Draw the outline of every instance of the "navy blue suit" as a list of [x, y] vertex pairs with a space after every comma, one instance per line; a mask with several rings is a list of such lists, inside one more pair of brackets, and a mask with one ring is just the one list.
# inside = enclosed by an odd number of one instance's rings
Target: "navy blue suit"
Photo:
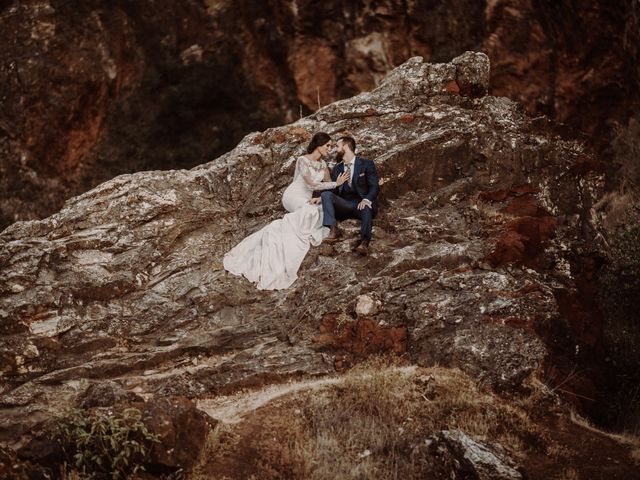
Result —
[[[354, 161], [352, 183], [351, 187], [346, 182], [333, 191], [322, 191], [321, 198], [323, 209], [323, 225], [329, 227], [335, 225], [338, 220], [353, 218], [361, 220], [360, 240], [371, 240], [372, 220], [377, 213], [378, 207], [377, 197], [379, 190], [379, 181], [375, 165], [373, 161], [356, 156]], [[344, 171], [344, 163], [339, 163], [332, 170], [331, 177], [334, 182]], [[358, 210], [357, 205], [364, 199], [369, 200], [373, 206]]]

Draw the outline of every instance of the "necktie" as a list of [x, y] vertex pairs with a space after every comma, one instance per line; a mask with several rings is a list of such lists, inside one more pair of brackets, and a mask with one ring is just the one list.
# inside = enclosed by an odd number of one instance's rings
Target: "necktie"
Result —
[[347, 164], [345, 168], [345, 172], [349, 175], [347, 183], [348, 183], [349, 187], [351, 187], [351, 164]]

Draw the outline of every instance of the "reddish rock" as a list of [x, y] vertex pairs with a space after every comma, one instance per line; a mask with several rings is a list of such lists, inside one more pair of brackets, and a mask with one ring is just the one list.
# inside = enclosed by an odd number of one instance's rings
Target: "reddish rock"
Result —
[[511, 263], [521, 263], [528, 266], [535, 266], [539, 255], [544, 251], [544, 248], [554, 231], [556, 223], [554, 217], [545, 217], [539, 218], [526, 216], [514, 220], [506, 225], [506, 231], [498, 238], [494, 251], [486, 258], [494, 267]]
[[353, 360], [362, 359], [370, 355], [387, 353], [402, 354], [406, 352], [407, 344], [407, 328], [403, 326], [388, 327], [379, 325], [371, 318], [363, 317], [356, 320], [350, 319], [342, 315], [326, 314], [319, 328], [320, 333], [316, 336], [315, 341], [317, 348], [337, 351], [335, 363], [336, 369], [340, 370], [346, 366]]
[[519, 185], [515, 185], [510, 188], [510, 192], [515, 195], [530, 194], [539, 192], [539, 188], [531, 184], [521, 184]]
[[[107, 8], [97, 1], [85, 1], [79, 9], [61, 3], [50, 6], [12, 0], [2, 7], [3, 28], [0, 37], [4, 62], [0, 67], [3, 107], [0, 117], [0, 170], [0, 229], [16, 220], [40, 218], [60, 209], [64, 200], [118, 174], [134, 170], [185, 167], [202, 163], [231, 148], [245, 133], [295, 119], [335, 100], [375, 88], [390, 70], [417, 54], [432, 62], [448, 61], [473, 47], [487, 54], [492, 65], [490, 81], [476, 82], [461, 60], [457, 66], [457, 81], [449, 80], [444, 90], [451, 94], [480, 95], [490, 86], [490, 93], [518, 100], [534, 115], [544, 114], [589, 134], [588, 139], [606, 148], [616, 127], [626, 124], [640, 104], [638, 62], [639, 29], [634, 0], [625, 0], [615, 5], [600, 0], [577, 10], [571, 2], [542, 3], [529, 0], [499, 0], [487, 3], [462, 0], [424, 4], [390, 0], [356, 6], [342, 2], [284, 2], [267, 0], [249, 8], [242, 2], [204, 2], [193, 0], [142, 0]], [[87, 55], [79, 55], [78, 44]]]
[[532, 193], [536, 193], [540, 190], [538, 188], [530, 184], [522, 184], [520, 185], [515, 185], [505, 189], [500, 189], [489, 191], [480, 192], [479, 196], [484, 200], [491, 201], [503, 201], [507, 199], [510, 195], [517, 196]]
[[500, 189], [498, 190], [488, 191], [482, 192], [478, 195], [481, 199], [489, 201], [503, 201], [507, 199], [511, 190], [505, 189]]
[[151, 400], [140, 407], [142, 414], [142, 419], [152, 433], [158, 436], [160, 443], [155, 443], [151, 451], [150, 470], [181, 469], [187, 470], [197, 462], [204, 447], [207, 437], [217, 422], [199, 409], [189, 399], [182, 397], [174, 397], [172, 398], [159, 398]]
[[327, 41], [316, 38], [299, 38], [294, 44], [289, 54], [288, 63], [295, 81], [298, 98], [308, 109], [315, 110], [336, 100], [336, 85], [337, 81], [335, 73], [337, 61], [336, 54]]
[[525, 257], [526, 246], [525, 245], [528, 240], [526, 236], [520, 234], [514, 231], [507, 231], [497, 241], [494, 251], [489, 255], [487, 259], [494, 267], [511, 263], [522, 261]]
[[284, 132], [277, 132], [273, 135], [272, 139], [274, 143], [279, 143], [277, 144], [283, 143], [287, 141], [287, 137]]
[[575, 161], [575, 163], [571, 170], [571, 173], [577, 175], [581, 176], [585, 175], [590, 172], [601, 173], [605, 173], [607, 168], [607, 164], [601, 160], [593, 156], [585, 155], [580, 155]]
[[531, 185], [525, 184], [495, 191], [481, 192], [480, 197], [490, 201], [504, 201], [512, 195], [516, 196], [499, 212], [519, 218], [515, 218], [504, 225], [505, 230], [498, 238], [494, 249], [487, 259], [493, 266], [504, 265], [510, 263], [521, 263], [533, 267], [537, 262], [537, 258], [543, 251], [554, 231], [556, 223], [555, 218], [545, 209], [539, 206], [533, 193], [539, 189]]
[[[472, 52], [467, 52], [455, 58], [452, 62], [456, 67], [456, 82], [462, 95], [470, 97], [481, 97], [487, 94], [489, 87], [490, 62], [488, 57], [482, 53]], [[449, 84], [447, 84], [447, 90], [449, 90]]]
[[453, 81], [448, 82], [446, 86], [447, 91], [452, 94], [457, 96], [460, 92], [460, 88], [458, 84], [455, 80], [451, 80]]
[[301, 141], [310, 140], [313, 134], [307, 130], [303, 128], [299, 127], [294, 127], [290, 129], [288, 133], [296, 139], [296, 141]]
[[521, 217], [523, 216], [540, 217], [550, 216], [550, 213], [543, 208], [537, 205], [535, 197], [529, 195], [521, 196], [514, 199], [506, 206], [500, 210], [502, 213], [506, 213], [510, 215]]

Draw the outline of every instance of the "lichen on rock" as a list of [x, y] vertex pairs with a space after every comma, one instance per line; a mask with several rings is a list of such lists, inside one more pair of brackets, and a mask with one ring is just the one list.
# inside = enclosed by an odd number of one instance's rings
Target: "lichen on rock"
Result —
[[[562, 245], [590, 240], [589, 209], [601, 189], [599, 174], [569, 175], [577, 160], [591, 154], [580, 142], [563, 140], [547, 127], [531, 120], [514, 101], [485, 95], [490, 72], [486, 55], [467, 53], [449, 63], [431, 64], [416, 56], [389, 74], [376, 89], [332, 104], [292, 124], [248, 135], [233, 150], [193, 170], [155, 171], [120, 176], [68, 201], [61, 211], [44, 220], [15, 223], [0, 234], [0, 354], [11, 361], [0, 377], [1, 440], [15, 441], [52, 413], [83, 399], [95, 383], [114, 382], [121, 391], [148, 398], [170, 395], [200, 398], [299, 376], [315, 376], [333, 372], [347, 351], [350, 362], [380, 350], [426, 367], [435, 364], [460, 368], [491, 388], [515, 391], [540, 366], [547, 352], [537, 327], [560, 319], [552, 289], [560, 282], [571, 285], [572, 279], [553, 268], [569, 253]], [[381, 212], [376, 220], [370, 257], [351, 256], [348, 241], [310, 250], [295, 284], [288, 291], [264, 292], [222, 270], [222, 255], [243, 237], [283, 214], [279, 198], [292, 176], [293, 161], [311, 134], [322, 129], [334, 136], [349, 133], [356, 138], [360, 154], [375, 161], [382, 181]], [[516, 229], [524, 245], [518, 255], [497, 254], [516, 221], [536, 225], [540, 218], [578, 218], [577, 222], [557, 221], [535, 242], [528, 230]], [[12, 360], [16, 345], [37, 353]], [[348, 239], [358, 228], [349, 220], [343, 224]], [[371, 347], [374, 336], [381, 349]]]

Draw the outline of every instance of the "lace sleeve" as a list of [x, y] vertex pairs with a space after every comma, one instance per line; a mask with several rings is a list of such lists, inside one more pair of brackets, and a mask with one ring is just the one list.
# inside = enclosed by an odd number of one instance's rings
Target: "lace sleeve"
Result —
[[[296, 166], [296, 177], [301, 176], [309, 188], [313, 190], [327, 190], [336, 188], [336, 182], [329, 182], [315, 181], [310, 163], [310, 160], [303, 156], [300, 156], [297, 161]], [[326, 164], [322, 161], [322, 172], [326, 168]]]

